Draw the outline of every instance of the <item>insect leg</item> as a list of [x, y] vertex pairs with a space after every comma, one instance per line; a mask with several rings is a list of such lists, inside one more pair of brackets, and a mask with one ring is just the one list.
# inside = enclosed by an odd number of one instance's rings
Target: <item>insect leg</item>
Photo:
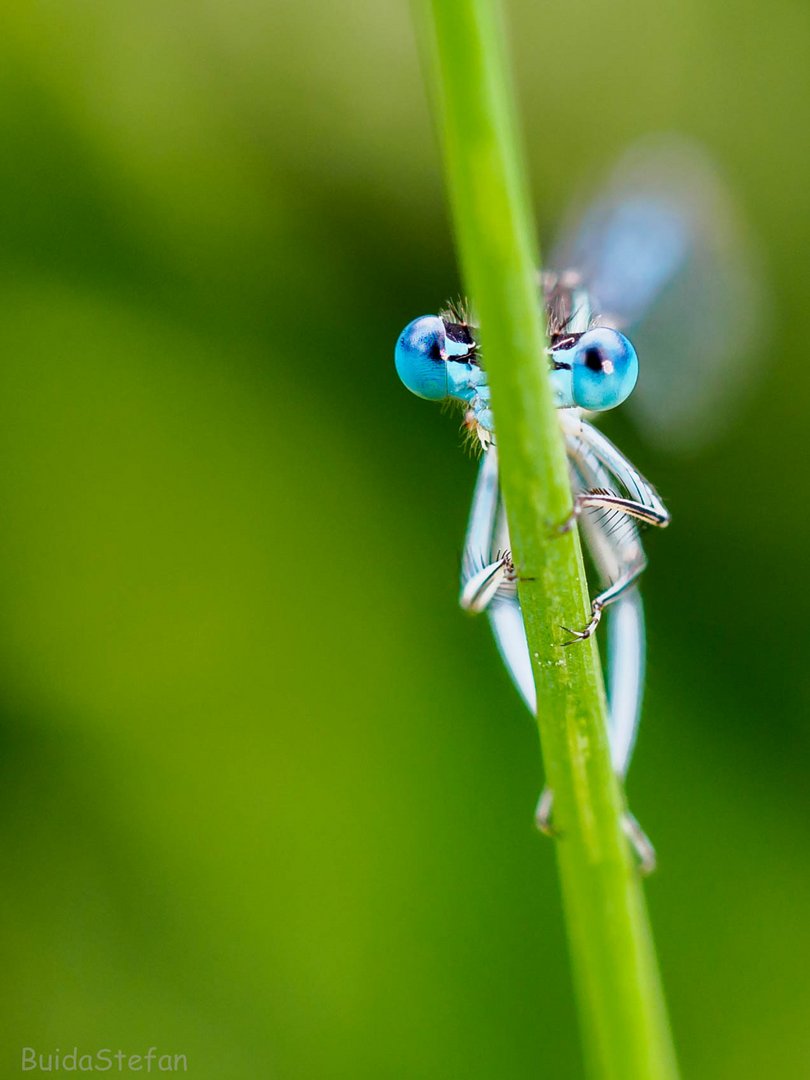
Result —
[[[586, 505], [611, 507], [651, 525], [664, 528], [669, 524], [670, 516], [654, 487], [649, 483], [620, 450], [595, 427], [577, 415], [576, 410], [562, 410], [561, 421], [570, 455], [577, 445], [576, 456], [581, 459], [590, 459], [593, 468], [602, 474], [603, 483], [597, 483], [580, 492], [575, 502], [573, 517]], [[611, 478], [616, 479], [627, 498], [610, 491]]]
[[508, 587], [514, 583], [514, 569], [508, 547], [508, 533], [503, 548], [496, 547], [496, 527], [500, 510], [497, 453], [493, 444], [484, 454], [476, 481], [466, 535], [462, 560], [460, 606], [471, 613], [480, 613], [488, 607], [499, 592], [515, 592]]
[[667, 511], [661, 512], [634, 500], [625, 498], [606, 489], [595, 488], [577, 494], [574, 499], [574, 507], [569, 517], [559, 528], [560, 533], [568, 531], [579, 517], [584, 509], [593, 508], [604, 508], [635, 518], [644, 524], [664, 528], [670, 523]]
[[516, 688], [532, 715], [536, 715], [536, 694], [529, 653], [516, 586], [515, 572], [509, 551], [510, 544], [505, 512], [499, 490], [497, 450], [492, 444], [485, 453], [480, 467], [471, 505], [462, 561], [460, 604], [466, 610], [476, 614], [486, 610], [499, 652]]
[[[633, 748], [641, 711], [645, 665], [645, 635], [643, 605], [636, 583], [647, 562], [637, 527], [630, 519], [617, 527], [605, 514], [592, 511], [583, 515], [581, 526], [584, 540], [598, 575], [602, 590], [593, 602], [599, 612], [612, 603], [608, 622], [607, 663], [608, 670], [610, 742], [614, 769], [622, 778], [626, 774]], [[579, 440], [567, 440], [567, 447], [574, 491], [605, 485], [606, 470], [587, 450]]]
[[[654, 489], [619, 450], [595, 428], [576, 416], [565, 416], [563, 422], [569, 459], [579, 478], [572, 516], [563, 527], [567, 527], [586, 510], [604, 510], [598, 525], [590, 524], [591, 534], [596, 529], [606, 537], [610, 534], [617, 537], [611, 562], [616, 565], [609, 577], [610, 585], [593, 600], [591, 618], [584, 630], [576, 631], [563, 627], [572, 637], [563, 645], [569, 645], [591, 636], [599, 624], [604, 608], [613, 603], [628, 589], [634, 585], [646, 566], [646, 559], [633, 520], [665, 528], [669, 521], [669, 514]], [[608, 490], [612, 480], [616, 480], [631, 498]], [[612, 525], [617, 517], [629, 525], [623, 530], [613, 530]], [[588, 515], [582, 520], [592, 523], [595, 519]]]
[[569, 640], [560, 643], [564, 648], [580, 641], [585, 640], [592, 635], [600, 623], [604, 609], [618, 600], [626, 591], [634, 586], [646, 566], [646, 560], [638, 564], [629, 565], [619, 578], [593, 600], [591, 605], [592, 613], [591, 618], [585, 628], [579, 631], [564, 626], [560, 627], [572, 636]]

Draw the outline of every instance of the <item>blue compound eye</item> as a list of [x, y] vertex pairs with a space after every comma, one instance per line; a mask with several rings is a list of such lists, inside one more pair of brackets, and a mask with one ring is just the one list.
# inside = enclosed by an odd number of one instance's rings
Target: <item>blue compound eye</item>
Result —
[[605, 327], [598, 327], [582, 334], [571, 352], [573, 396], [576, 405], [592, 411], [601, 411], [613, 408], [620, 404], [631, 394], [638, 377], [638, 359], [634, 348], [628, 339], [618, 331]]
[[395, 366], [401, 380], [410, 391], [419, 397], [431, 400], [442, 400], [448, 396], [447, 347], [445, 325], [438, 316], [423, 316], [414, 320], [404, 329], [397, 342], [395, 350]]

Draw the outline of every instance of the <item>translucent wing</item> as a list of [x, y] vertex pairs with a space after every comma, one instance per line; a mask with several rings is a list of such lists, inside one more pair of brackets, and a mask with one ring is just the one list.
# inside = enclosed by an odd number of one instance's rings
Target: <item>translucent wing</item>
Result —
[[715, 439], [743, 402], [756, 370], [753, 361], [764, 302], [758, 264], [727, 189], [704, 152], [683, 138], [657, 136], [634, 145], [619, 161], [597, 199], [573, 212], [552, 258], [555, 270], [577, 270], [590, 294], [596, 320], [629, 333], [639, 353], [642, 376], [627, 406], [649, 439], [674, 450], [694, 449]]

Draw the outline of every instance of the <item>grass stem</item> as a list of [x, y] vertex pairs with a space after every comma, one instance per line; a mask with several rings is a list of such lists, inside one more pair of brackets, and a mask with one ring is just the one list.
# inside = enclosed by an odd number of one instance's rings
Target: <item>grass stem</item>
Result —
[[611, 770], [606, 733], [606, 704], [597, 648], [592, 640], [562, 650], [560, 625], [585, 625], [589, 611], [587, 587], [577, 531], [555, 537], [552, 527], [567, 518], [571, 495], [563, 445], [542, 358], [546, 341], [536, 275], [539, 263], [500, 10], [494, 0], [414, 0], [444, 155], [448, 189], [464, 283], [480, 322], [483, 353], [492, 389], [502, 482], [515, 561], [522, 578], [521, 600], [537, 686], [539, 728], [547, 778], [555, 797], [554, 819], [560, 835], [556, 847], [587, 1061], [593, 1076], [630, 1080], [670, 1080], [678, 1074], [641, 886], [621, 829], [623, 795]]

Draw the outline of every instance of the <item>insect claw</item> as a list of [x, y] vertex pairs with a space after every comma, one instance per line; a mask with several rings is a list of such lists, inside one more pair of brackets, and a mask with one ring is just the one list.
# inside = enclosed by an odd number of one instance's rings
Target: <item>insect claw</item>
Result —
[[655, 848], [632, 813], [626, 811], [622, 819], [622, 828], [637, 858], [639, 871], [642, 876], [648, 876], [655, 871], [657, 862]]
[[588, 628], [583, 631], [576, 631], [560, 624], [560, 629], [571, 635], [571, 640], [555, 643], [561, 647], [567, 647], [590, 637], [592, 631]]
[[561, 523], [555, 526], [553, 531], [554, 535], [559, 536], [564, 535], [572, 529], [578, 520], [580, 508], [576, 501], [568, 517]]
[[562, 625], [559, 627], [571, 636], [571, 640], [558, 643], [561, 647], [567, 647], [579, 641], [586, 640], [593, 635], [601, 620], [602, 610], [601, 606], [597, 606], [596, 601], [593, 606], [591, 620], [583, 630], [577, 631]]
[[549, 788], [545, 788], [542, 793], [535, 812], [535, 824], [538, 830], [547, 836], [554, 838], [560, 835], [559, 830], [554, 826], [552, 817], [553, 811], [553, 794]]

